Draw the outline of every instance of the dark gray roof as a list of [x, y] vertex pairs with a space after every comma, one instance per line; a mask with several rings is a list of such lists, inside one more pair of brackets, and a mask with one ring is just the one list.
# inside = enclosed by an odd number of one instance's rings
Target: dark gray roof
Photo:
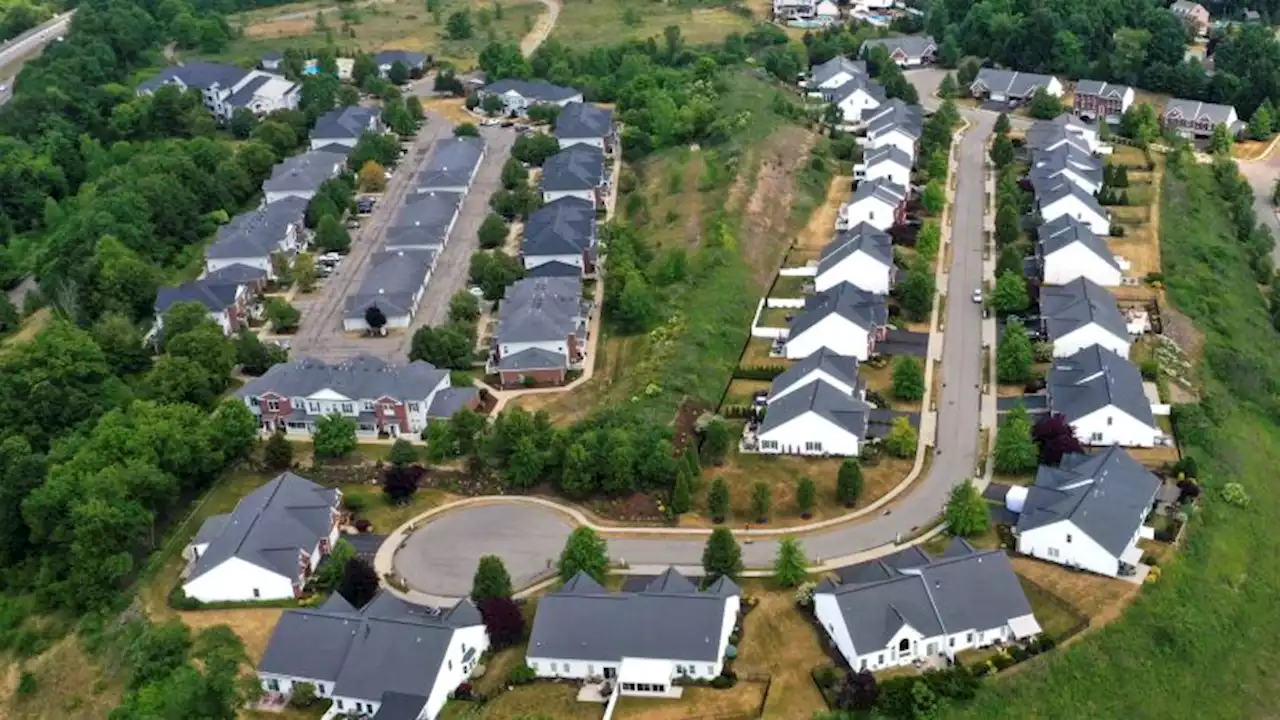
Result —
[[248, 105], [253, 98], [256, 91], [263, 85], [273, 78], [265, 74], [260, 74], [255, 76], [242, 86], [232, 95], [227, 100], [227, 104], [233, 107], [244, 107]]
[[1102, 408], [1113, 406], [1149, 426], [1154, 426], [1154, 418], [1150, 402], [1143, 391], [1141, 375], [1137, 367], [1127, 359], [1098, 345], [1093, 345], [1065, 358], [1054, 360], [1047, 377], [1050, 412], [1063, 414], [1068, 421], [1072, 422]]
[[852, 95], [859, 90], [863, 91], [879, 103], [883, 103], [888, 98], [883, 86], [864, 75], [857, 75], [839, 86], [825, 91], [825, 99], [829, 102], [839, 103]]
[[892, 181], [885, 177], [873, 180], [860, 182], [850, 197], [849, 203], [854, 204], [868, 198], [874, 197], [879, 199], [893, 207], [895, 207], [904, 201], [907, 195], [907, 188]]
[[774, 379], [770, 388], [770, 396], [791, 388], [815, 371], [821, 371], [853, 388], [859, 387], [860, 381], [857, 371], [859, 362], [856, 357], [840, 355], [824, 346], [805, 358], [794, 363]]
[[429, 699], [420, 695], [394, 692], [386, 692], [381, 696], [377, 712], [373, 715], [371, 720], [417, 720]]
[[919, 105], [911, 105], [895, 98], [876, 109], [875, 113], [868, 118], [867, 137], [874, 138], [895, 129], [900, 130], [912, 137], [917, 138], [921, 137], [923, 126], [923, 112]]
[[202, 524], [196, 536], [192, 539], [191, 544], [196, 545], [207, 544], [220, 535], [231, 518], [231, 513], [209, 516]]
[[891, 162], [911, 170], [914, 161], [910, 155], [895, 145], [890, 144], [876, 148], [865, 150], [863, 162], [868, 169], [882, 163]]
[[507, 288], [500, 303], [498, 328], [495, 336], [498, 343], [564, 341], [575, 332], [581, 340], [584, 320], [581, 279], [575, 277], [538, 277], [519, 280]]
[[431, 404], [427, 409], [427, 418], [451, 418], [458, 411], [468, 406], [479, 397], [479, 390], [474, 387], [450, 387], [438, 391], [432, 400]]
[[480, 624], [479, 614], [468, 599], [452, 609], [444, 612], [400, 600], [384, 592], [375, 597], [363, 610], [327, 609], [290, 610], [283, 613], [274, 630], [258, 668], [260, 672], [334, 682], [332, 694], [366, 700], [377, 700], [389, 693], [413, 695], [433, 686], [456, 629]]
[[261, 59], [265, 61], [277, 61], [283, 59], [283, 52], [278, 50], [270, 50], [265, 52], [261, 55]]
[[247, 75], [250, 71], [229, 65], [201, 62], [194, 62], [183, 65], [169, 66], [154, 77], [138, 85], [139, 91], [153, 91], [165, 84], [178, 83], [186, 87], [203, 90], [216, 86], [228, 90]]
[[1040, 292], [1040, 309], [1049, 339], [1054, 341], [1090, 324], [1095, 324], [1122, 339], [1128, 340], [1127, 324], [1114, 297], [1105, 289], [1086, 277], [1080, 277], [1062, 286], [1042, 286]]
[[328, 112], [318, 118], [310, 134], [311, 140], [324, 139], [358, 139], [374, 124], [379, 116], [378, 108], [354, 106], [349, 106]]
[[298, 576], [299, 559], [304, 552], [311, 553], [321, 539], [329, 535], [340, 500], [338, 490], [324, 487], [286, 471], [241, 499], [222, 526], [221, 532], [210, 540], [208, 548], [197, 560], [188, 579], [193, 580], [233, 557], [293, 579]]
[[1057, 251], [1076, 243], [1080, 244], [1102, 259], [1113, 268], [1120, 270], [1120, 266], [1104, 239], [1095, 234], [1088, 225], [1066, 214], [1041, 225], [1037, 230], [1042, 256], [1046, 257]]
[[1076, 184], [1064, 178], [1047, 178], [1047, 182], [1035, 183], [1035, 190], [1040, 208], [1044, 208], [1068, 196], [1074, 196], [1083, 204], [1101, 217], [1108, 218], [1109, 214], [1094, 196]]
[[1062, 144], [1051, 150], [1032, 150], [1032, 174], [1048, 178], [1056, 177], [1069, 170], [1078, 176], [1100, 187], [1103, 183], [1103, 163], [1090, 154], [1071, 144]]
[[689, 582], [687, 587], [671, 578], [659, 578], [642, 592], [607, 592], [592, 580], [580, 581], [576, 578], [557, 591], [549, 594], [539, 601], [527, 651], [529, 657], [607, 661], [629, 657], [714, 662], [719, 660], [720, 642], [725, 618], [727, 597], [739, 593], [724, 583], [713, 591], [698, 592]]
[[346, 155], [327, 149], [312, 150], [286, 159], [274, 167], [270, 178], [264, 181], [262, 187], [264, 192], [314, 191], [327, 180], [341, 173], [346, 161]]
[[771, 402], [759, 431], [763, 434], [807, 413], [812, 412], [859, 438], [865, 437], [869, 418], [870, 406], [861, 400], [845, 393], [834, 386], [819, 380], [814, 380], [805, 386]]
[[829, 290], [807, 299], [803, 313], [793, 320], [790, 328], [789, 337], [795, 338], [824, 318], [834, 313], [840, 315], [856, 325], [869, 331], [887, 325], [888, 317], [888, 309], [885, 297], [865, 291], [845, 281]]
[[447, 242], [449, 229], [460, 209], [463, 198], [461, 193], [438, 191], [409, 194], [394, 222], [387, 232], [385, 244], [386, 249], [407, 246], [435, 245], [442, 246]]
[[159, 316], [168, 311], [174, 304], [182, 302], [199, 302], [212, 312], [220, 312], [234, 305], [239, 287], [265, 279], [266, 273], [260, 269], [237, 263], [226, 267], [197, 280], [174, 287], [164, 287], [159, 289], [155, 305], [155, 311]]
[[300, 225], [303, 221], [308, 200], [294, 196], [269, 203], [258, 209], [240, 214], [218, 229], [214, 243], [206, 251], [206, 258], [255, 258], [268, 257], [279, 248], [280, 243], [285, 239], [290, 225]]
[[866, 62], [851, 60], [844, 56], [838, 56], [811, 68], [811, 87], [821, 86], [841, 73], [845, 73], [856, 76], [858, 75], [867, 76]]
[[484, 154], [485, 146], [483, 139], [476, 137], [456, 137], [437, 140], [433, 143], [430, 158], [417, 178], [417, 185], [419, 189], [441, 188], [445, 189], [466, 186], [472, 177]]
[[1165, 106], [1163, 116], [1167, 119], [1173, 117], [1180, 117], [1188, 121], [1195, 121], [1206, 120], [1214, 124], [1223, 124], [1228, 122], [1235, 107], [1231, 106], [1183, 99], [1171, 99]]
[[1064, 126], [1051, 121], [1037, 121], [1027, 132], [1025, 138], [1025, 146], [1033, 151], [1049, 149], [1064, 143], [1086, 153], [1091, 152], [1088, 143], [1077, 133]]
[[1160, 486], [1160, 480], [1136, 461], [1122, 448], [1114, 446], [1095, 454], [1067, 454], [1058, 467], [1041, 466], [1029, 491], [1017, 524], [1019, 532], [1052, 524], [1062, 520], [1069, 520], [1111, 554], [1117, 557], [1124, 551], [1136, 533]]
[[605, 162], [603, 149], [583, 144], [576, 144], [557, 153], [544, 162], [540, 186], [543, 191], [570, 191], [595, 189], [603, 184], [605, 175]]
[[426, 399], [450, 374], [423, 361], [416, 361], [403, 365], [394, 365], [370, 356], [360, 356], [333, 365], [310, 357], [273, 366], [262, 376], [252, 380], [237, 392], [237, 397], [257, 397], [267, 393], [273, 393], [282, 397], [306, 397], [326, 388], [353, 400], [375, 400], [382, 397], [390, 397], [401, 401]]
[[575, 277], [581, 277], [582, 273], [582, 268], [557, 261], [551, 261], [526, 269], [525, 274], [525, 278], [555, 278], [562, 277], [566, 278]]
[[856, 653], [863, 654], [882, 649], [904, 625], [909, 625], [927, 637], [1001, 627], [1013, 619], [1032, 614], [1032, 609], [1005, 553], [998, 550], [978, 552], [967, 546], [955, 545], [948, 551], [949, 557], [931, 558], [922, 551], [892, 556], [877, 566], [866, 566], [866, 572], [851, 573], [852, 582], [836, 585], [827, 582], [815, 592], [833, 595], [844, 619]]
[[435, 262], [436, 252], [429, 250], [405, 249], [384, 249], [371, 257], [364, 277], [358, 290], [345, 299], [345, 318], [363, 317], [369, 306], [376, 305], [389, 317], [411, 313], [413, 297], [423, 286]]
[[374, 56], [374, 62], [378, 65], [391, 65], [398, 61], [404, 64], [410, 69], [423, 67], [426, 61], [426, 57], [423, 53], [401, 50], [386, 50], [378, 53]]
[[544, 81], [529, 81], [510, 78], [494, 82], [484, 88], [485, 93], [502, 94], [513, 91], [524, 98], [538, 102], [562, 102], [581, 95], [581, 92], [573, 88], [554, 85]]
[[1008, 97], [1027, 98], [1032, 97], [1039, 88], [1046, 88], [1054, 78], [1049, 75], [1004, 70], [993, 68], [981, 68], [972, 86], [977, 91], [984, 87], [987, 92], [1002, 94]]
[[613, 133], [613, 111], [583, 102], [573, 102], [564, 106], [557, 117], [555, 123], [554, 133], [557, 138], [569, 139], [588, 138], [603, 138]]
[[541, 207], [532, 213], [524, 226], [521, 251], [524, 256], [571, 255], [593, 250], [596, 244], [596, 211], [590, 202], [576, 197], [563, 197]]
[[820, 257], [817, 271], [819, 276], [845, 259], [858, 252], [863, 252], [880, 262], [888, 268], [893, 266], [892, 238], [887, 234], [864, 222], [846, 230], [838, 232], [831, 242], [824, 247]]
[[1077, 82], [1074, 92], [1077, 96], [1081, 95], [1098, 96], [1109, 98], [1122, 98], [1131, 88], [1126, 85], [1101, 81], [1082, 79]]
[[558, 353], [535, 347], [502, 356], [497, 366], [499, 370], [512, 371], [559, 369], [567, 367], [567, 358], [564, 354]]
[[900, 51], [907, 59], [920, 58], [936, 51], [936, 43], [930, 35], [910, 35], [869, 39], [864, 42], [859, 53], [864, 56], [874, 47], [884, 47], [891, 57], [895, 52]]

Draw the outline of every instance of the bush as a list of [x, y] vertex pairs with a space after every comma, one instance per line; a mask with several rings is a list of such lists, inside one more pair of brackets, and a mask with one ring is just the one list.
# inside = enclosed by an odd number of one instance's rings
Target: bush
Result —
[[317, 698], [315, 686], [310, 683], [295, 683], [292, 686], [292, 691], [289, 700], [289, 706], [296, 709], [305, 709], [310, 707], [315, 704]]
[[353, 513], [358, 513], [367, 507], [367, 501], [365, 496], [359, 495], [344, 494], [343, 499], [343, 503], [347, 510]]
[[20, 674], [16, 690], [17, 696], [25, 698], [35, 694], [38, 688], [38, 682], [36, 676], [29, 671], [23, 670]]
[[528, 684], [534, 681], [537, 677], [535, 671], [526, 663], [522, 663], [512, 668], [508, 677], [508, 685], [517, 686]]
[[840, 674], [836, 667], [823, 667], [814, 671], [814, 678], [819, 687], [826, 689], [834, 687], [840, 681]]
[[727, 673], [714, 678], [711, 682], [711, 687], [718, 689], [726, 689], [734, 687], [736, 684], [736, 677], [730, 677]]

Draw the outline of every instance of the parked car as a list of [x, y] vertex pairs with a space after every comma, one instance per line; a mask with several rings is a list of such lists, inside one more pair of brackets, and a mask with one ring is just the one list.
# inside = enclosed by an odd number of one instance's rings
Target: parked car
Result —
[[980, 304], [983, 302], [982, 288], [978, 288], [973, 291], [973, 302]]

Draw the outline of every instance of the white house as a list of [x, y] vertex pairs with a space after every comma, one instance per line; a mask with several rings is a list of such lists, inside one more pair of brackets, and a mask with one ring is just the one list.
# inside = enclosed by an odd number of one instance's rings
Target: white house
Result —
[[429, 158], [415, 180], [414, 192], [445, 192], [465, 194], [470, 188], [486, 153], [486, 145], [483, 139], [478, 137], [453, 137], [438, 139], [432, 143]]
[[811, 95], [823, 96], [827, 92], [834, 90], [859, 77], [868, 77], [867, 68], [865, 62], [852, 60], [844, 56], [838, 56], [823, 63], [812, 67], [805, 86]]
[[857, 373], [858, 361], [855, 357], [840, 355], [824, 348], [794, 363], [772, 381], [767, 401], [770, 404], [814, 382], [821, 382], [831, 386], [844, 395], [865, 399], [865, 388]]
[[610, 592], [583, 572], [539, 601], [527, 648], [527, 662], [538, 677], [578, 680], [603, 679], [612, 682], [622, 696], [673, 697], [672, 682], [680, 678], [710, 680], [722, 674], [729, 639], [738, 621], [741, 591], [729, 578], [721, 577], [702, 590], [670, 568], [639, 592]]
[[1099, 153], [1104, 147], [1101, 141], [1099, 126], [1092, 122], [1087, 121], [1078, 116], [1071, 113], [1063, 113], [1052, 120], [1046, 121], [1062, 128], [1069, 135], [1084, 140], [1091, 153]]
[[1116, 287], [1120, 285], [1123, 272], [1121, 266], [1103, 238], [1094, 233], [1087, 225], [1067, 215], [1063, 215], [1050, 222], [1043, 223], [1037, 230], [1038, 236], [1037, 252], [1042, 264], [1044, 284], [1063, 285], [1082, 277], [1104, 287]]
[[855, 76], [853, 79], [831, 90], [823, 90], [824, 99], [839, 108], [844, 125], [859, 125], [888, 99], [883, 87], [866, 76]]
[[341, 174], [344, 170], [350, 148], [339, 145], [330, 145], [321, 149], [313, 150], [287, 158], [273, 168], [271, 176], [262, 183], [265, 202], [271, 204], [290, 197], [294, 197], [308, 200], [313, 197], [324, 182]]
[[1052, 344], [1054, 357], [1068, 357], [1085, 348], [1098, 345], [1123, 357], [1128, 357], [1131, 342], [1125, 318], [1121, 313], [1115, 299], [1108, 291], [1083, 276], [1064, 285], [1058, 286], [1043, 285], [1040, 290], [1041, 322], [1045, 335]]
[[884, 179], [903, 187], [910, 187], [913, 157], [897, 144], [884, 144], [879, 147], [865, 150], [863, 162], [855, 167], [855, 179], [859, 181], [872, 181]]
[[1139, 538], [1154, 538], [1153, 528], [1144, 525], [1162, 482], [1121, 448], [1113, 447], [1094, 454], [1067, 454], [1058, 467], [1041, 466], [1031, 488], [1014, 488], [1006, 500], [1009, 509], [1019, 513], [1015, 531], [1018, 552], [1046, 561], [1111, 577], [1127, 572], [1141, 562], [1142, 550], [1136, 546]]
[[330, 111], [318, 117], [310, 134], [310, 146], [312, 150], [334, 145], [339, 145], [354, 148], [365, 132], [378, 133], [383, 131], [379, 109], [372, 107], [349, 106]]
[[908, 188], [885, 178], [880, 179], [860, 182], [848, 201], [842, 205], [838, 212], [836, 224], [837, 230], [848, 229], [865, 223], [881, 231], [887, 230], [904, 219]]
[[854, 671], [873, 671], [954, 657], [961, 651], [1029, 639], [1042, 630], [1003, 550], [978, 551], [962, 539], [957, 539], [937, 559], [917, 548], [910, 548], [877, 560], [840, 569], [840, 583], [825, 579], [814, 591], [814, 611], [817, 621]]
[[1054, 178], [1042, 183], [1035, 183], [1036, 202], [1042, 221], [1051, 222], [1066, 215], [1087, 225], [1095, 234], [1106, 236], [1110, 233], [1111, 219], [1109, 213], [1098, 202], [1096, 198], [1074, 183], [1060, 178]]
[[864, 400], [846, 393], [839, 386], [816, 379], [798, 388], [790, 388], [780, 397], [770, 397], [766, 415], [757, 432], [758, 448], [760, 453], [826, 456], [857, 456], [867, 432], [871, 408]]
[[896, 98], [885, 103], [867, 118], [867, 128], [865, 142], [865, 148], [869, 151], [889, 146], [895, 146], [914, 160], [917, 146], [923, 130], [923, 117], [921, 108], [916, 105], [909, 105]]
[[612, 153], [618, 145], [617, 133], [612, 110], [585, 103], [568, 103], [556, 118], [553, 132], [562, 150], [575, 144], [586, 144], [599, 148], [607, 154]]
[[580, 275], [548, 277], [526, 277], [507, 287], [498, 309], [498, 324], [494, 333], [488, 370], [498, 376], [503, 386], [518, 387], [528, 382], [555, 384], [563, 382], [567, 371], [582, 369], [588, 345], [590, 301], [584, 300]]
[[348, 332], [364, 332], [370, 329], [368, 318], [370, 308], [377, 307], [385, 318], [384, 329], [405, 329], [411, 325], [433, 272], [437, 253], [428, 249], [385, 248], [372, 254], [360, 286], [344, 300], [343, 328]]
[[887, 331], [888, 309], [885, 297], [860, 289], [849, 283], [842, 283], [827, 291], [807, 299], [804, 309], [791, 323], [785, 347], [785, 354], [788, 359], [802, 359], [825, 348], [840, 355], [854, 357], [864, 362], [874, 350], [876, 343], [884, 338]]
[[880, 47], [885, 49], [891, 61], [902, 67], [917, 67], [931, 62], [937, 54], [937, 47], [933, 37], [926, 35], [907, 35], [867, 39], [862, 45], [859, 54], [864, 58], [874, 48]]
[[1042, 183], [1062, 180], [1073, 183], [1090, 195], [1095, 195], [1102, 189], [1104, 176], [1103, 162], [1091, 155], [1067, 144], [1063, 144], [1050, 151], [1033, 150], [1031, 154], [1031, 165], [1029, 177]]
[[490, 643], [481, 615], [470, 600], [464, 599], [452, 608], [444, 609], [415, 605], [382, 591], [362, 609], [356, 609], [336, 592], [319, 608], [288, 610], [281, 615], [258, 666], [258, 678], [267, 697], [289, 698], [300, 684], [311, 684], [316, 696], [333, 701], [324, 718], [351, 717], [435, 720], [451, 694], [470, 677]]
[[608, 170], [603, 149], [592, 145], [582, 144], [573, 144], [547, 159], [543, 165], [539, 186], [546, 204], [565, 198], [578, 198], [592, 203], [595, 208], [603, 207], [608, 191]]
[[1047, 375], [1048, 412], [1062, 414], [1082, 443], [1095, 446], [1118, 445], [1129, 447], [1153, 447], [1163, 434], [1156, 424], [1153, 405], [1144, 393], [1142, 379], [1138, 368], [1127, 359], [1097, 344], [1079, 351], [1070, 357], [1055, 359]]
[[573, 88], [554, 85], [544, 81], [529, 81], [509, 78], [493, 82], [479, 91], [481, 97], [492, 95], [500, 98], [505, 113], [514, 116], [525, 116], [529, 108], [537, 104], [555, 105], [562, 108], [572, 102], [583, 103], [583, 96], [581, 92]]
[[969, 90], [975, 97], [986, 98], [996, 102], [1013, 101], [1029, 101], [1037, 91], [1042, 90], [1053, 97], [1061, 97], [1065, 91], [1062, 83], [1054, 76], [989, 68], [981, 68]]
[[889, 235], [866, 223], [862, 223], [837, 233], [833, 239], [822, 251], [815, 277], [815, 289], [819, 292], [825, 292], [843, 283], [847, 283], [868, 292], [887, 296], [892, 286], [896, 270], [893, 258], [892, 240]]
[[265, 204], [261, 208], [240, 214], [218, 229], [215, 240], [206, 250], [206, 273], [212, 273], [233, 265], [242, 265], [260, 270], [271, 280], [276, 277], [276, 267], [272, 260], [275, 255], [292, 256], [306, 244], [308, 234], [303, 223], [308, 200], [294, 196], [290, 196], [283, 199]]
[[337, 539], [341, 508], [342, 491], [324, 487], [286, 471], [242, 498], [231, 513], [208, 517], [183, 553], [190, 563], [190, 571], [183, 585], [186, 596], [204, 602], [290, 599], [301, 593], [311, 575]]
[[595, 274], [598, 252], [596, 211], [591, 203], [580, 198], [566, 197], [544, 205], [530, 214], [524, 225], [520, 249], [520, 255], [527, 272], [562, 274], [566, 276], [579, 276]]
[[156, 76], [140, 84], [137, 89], [137, 94], [151, 94], [164, 85], [176, 85], [181, 91], [193, 90], [200, 93], [205, 107], [221, 122], [229, 121], [237, 109], [245, 108], [260, 116], [279, 110], [296, 109], [300, 101], [301, 86], [280, 75], [259, 70], [247, 70], [232, 66], [201, 62], [194, 62], [168, 67]]

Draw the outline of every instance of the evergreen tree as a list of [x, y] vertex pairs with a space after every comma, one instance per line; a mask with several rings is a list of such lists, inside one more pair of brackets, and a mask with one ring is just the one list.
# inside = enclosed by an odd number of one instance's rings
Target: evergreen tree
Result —
[[962, 484], [954, 487], [951, 491], [945, 512], [948, 533], [957, 537], [969, 537], [983, 532], [989, 527], [989, 512], [987, 503], [971, 480], [967, 480]]
[[993, 130], [997, 136], [1007, 136], [1010, 130], [1011, 126], [1007, 113], [1000, 113], [995, 122]]
[[807, 578], [808, 561], [804, 554], [801, 544], [795, 538], [787, 537], [780, 542], [773, 569], [773, 578], [778, 587], [791, 588], [801, 585]]
[[729, 490], [725, 481], [722, 477], [717, 476], [713, 481], [708, 496], [708, 512], [715, 523], [723, 522], [728, 515], [730, 499]]
[[816, 494], [816, 488], [814, 482], [808, 477], [802, 477], [799, 481], [796, 491], [796, 503], [799, 514], [804, 518], [810, 517], [815, 504]]
[[1230, 158], [1233, 144], [1233, 138], [1230, 131], [1226, 125], [1220, 123], [1215, 125], [1209, 142], [1208, 149], [1210, 154], [1215, 156]]
[[999, 276], [992, 294], [992, 305], [997, 312], [1003, 314], [1022, 312], [1030, 306], [1030, 298], [1025, 278], [1020, 273], [1006, 272]]
[[998, 428], [994, 456], [995, 468], [997, 472], [1008, 474], [1019, 474], [1034, 471], [1038, 463], [1039, 452], [1032, 435], [1032, 425], [1025, 407], [1020, 403], [1008, 413]]
[[393, 444], [388, 455], [388, 459], [393, 466], [398, 467], [404, 467], [416, 463], [419, 459], [419, 455], [418, 451], [411, 442], [403, 438], [398, 438]]
[[1269, 97], [1255, 110], [1249, 121], [1248, 128], [1249, 135], [1254, 139], [1261, 141], [1269, 140], [1274, 131], [1275, 115], [1274, 110]]
[[762, 481], [754, 484], [752, 489], [751, 502], [752, 510], [759, 522], [767, 522], [770, 509], [771, 509], [771, 487], [766, 483]]
[[501, 559], [494, 555], [485, 555], [480, 558], [473, 580], [473, 586], [470, 597], [477, 602], [487, 598], [497, 597], [502, 598], [510, 598], [512, 594], [512, 585], [510, 577]]
[[848, 507], [855, 505], [863, 490], [864, 482], [861, 469], [856, 459], [847, 457], [841, 464], [838, 472], [836, 494], [838, 501]]
[[560, 578], [567, 582], [580, 572], [584, 572], [599, 582], [603, 583], [607, 572], [608, 563], [606, 543], [591, 527], [581, 526], [574, 529], [567, 540], [557, 565]]
[[1024, 384], [1031, 378], [1031, 368], [1034, 358], [1033, 348], [1024, 325], [1019, 321], [1012, 321], [1006, 324], [998, 349], [997, 366], [997, 377], [999, 382], [1005, 384]]
[[953, 74], [949, 73], [943, 79], [939, 85], [938, 94], [940, 98], [947, 99], [953, 99], [959, 95], [959, 87]]
[[732, 580], [737, 580], [743, 569], [740, 547], [729, 530], [724, 527], [717, 527], [712, 532], [704, 548], [702, 563], [705, 573], [705, 582], [709, 584], [723, 576], [727, 576]]
[[894, 359], [892, 380], [893, 384], [893, 393], [896, 398], [908, 401], [921, 401], [925, 393], [924, 381], [924, 373], [921, 363], [913, 357], [904, 355]]
[[267, 468], [274, 471], [280, 471], [285, 470], [292, 466], [293, 458], [293, 445], [287, 440], [283, 431], [277, 431], [271, 435], [264, 445], [263, 452], [263, 461]]
[[686, 465], [680, 465], [677, 470], [676, 479], [671, 498], [671, 509], [674, 514], [681, 514], [688, 512], [691, 508], [692, 480]]

